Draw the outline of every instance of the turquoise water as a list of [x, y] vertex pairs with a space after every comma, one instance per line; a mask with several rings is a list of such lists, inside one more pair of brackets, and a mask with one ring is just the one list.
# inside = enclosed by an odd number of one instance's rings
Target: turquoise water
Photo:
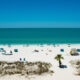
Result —
[[80, 28], [12, 28], [14, 29], [10, 28], [1, 28], [0, 31], [0, 44], [45, 44], [43, 43], [48, 44], [52, 44], [50, 43], [55, 44], [61, 43], [59, 44], [68, 43], [80, 43]]

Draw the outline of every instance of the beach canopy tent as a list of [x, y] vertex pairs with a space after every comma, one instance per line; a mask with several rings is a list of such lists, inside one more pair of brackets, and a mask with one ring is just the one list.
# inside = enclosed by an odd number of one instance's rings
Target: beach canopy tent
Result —
[[18, 49], [14, 49], [14, 52], [18, 52]]
[[76, 53], [76, 48], [72, 48], [70, 51], [70, 54], [75, 53]]
[[76, 49], [77, 48], [73, 48], [70, 50], [70, 54], [73, 55], [79, 55], [79, 54]]
[[64, 49], [60, 49], [61, 52], [64, 52]]
[[76, 49], [76, 51], [80, 52], [80, 49]]

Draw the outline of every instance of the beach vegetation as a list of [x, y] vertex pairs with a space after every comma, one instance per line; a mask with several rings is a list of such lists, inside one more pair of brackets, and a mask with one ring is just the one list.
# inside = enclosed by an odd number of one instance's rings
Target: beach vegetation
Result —
[[74, 74], [80, 76], [80, 60], [71, 60], [70, 62], [75, 71]]
[[54, 58], [59, 62], [59, 66], [61, 69], [62, 64], [61, 59], [64, 59], [62, 55], [60, 54], [56, 54], [58, 55]]
[[51, 71], [50, 68], [52, 65], [50, 63], [42, 62], [38, 61], [40, 62], [22, 62], [18, 61], [14, 62], [8, 62], [0, 61], [0, 75], [10, 75], [15, 74], [28, 75], [32, 74], [31, 75], [33, 74], [34, 76], [35, 74], [38, 75], [40, 75], [44, 73], [53, 73], [52, 69]]

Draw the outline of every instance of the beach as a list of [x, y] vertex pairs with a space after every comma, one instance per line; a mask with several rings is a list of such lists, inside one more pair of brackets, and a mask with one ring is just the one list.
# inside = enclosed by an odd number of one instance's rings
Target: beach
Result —
[[[79, 80], [80, 78], [80, 76], [78, 76], [74, 75], [74, 70], [71, 65], [70, 62], [72, 60], [78, 60], [80, 59], [80, 55], [78, 56], [71, 56], [70, 54], [70, 50], [73, 48], [79, 49], [80, 48], [80, 44], [55, 44], [57, 45], [47, 44], [42, 45], [38, 44], [34, 45], [24, 44], [26, 45], [0, 45], [0, 48], [4, 48], [4, 50], [8, 51], [12, 51], [12, 54], [14, 55], [2, 55], [0, 51], [0, 61], [5, 61], [9, 62], [20, 61], [20, 57], [22, 61], [23, 61], [25, 57], [25, 61], [32, 62], [40, 61], [43, 62], [48, 62], [52, 64], [51, 70], [55, 71], [54, 72], [52, 75], [48, 74], [44, 74], [39, 76], [40, 75], [34, 75], [30, 76], [30, 80], [40, 80], [38, 79], [43, 80]], [[23, 76], [17, 75], [10, 75], [12, 76], [7, 75], [5, 76], [0, 77], [0, 80], [6, 80], [4, 79], [9, 80], [28, 80], [29, 78]], [[68, 67], [66, 68], [64, 68], [62, 69], [58, 67], [58, 62], [53, 58], [58, 54], [62, 54], [62, 55], [64, 58], [64, 60], [62, 60], [62, 63]], [[14, 52], [14, 49], [18, 49], [18, 52]], [[60, 49], [64, 49], [64, 52], [61, 52]]]

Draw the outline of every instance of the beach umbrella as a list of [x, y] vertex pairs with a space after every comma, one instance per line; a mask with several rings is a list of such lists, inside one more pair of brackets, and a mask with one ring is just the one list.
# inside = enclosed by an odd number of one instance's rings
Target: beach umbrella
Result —
[[19, 60], [22, 61], [21, 57]]
[[64, 49], [60, 49], [61, 52], [64, 52]]
[[26, 61], [25, 57], [23, 60], [24, 61]]
[[76, 51], [80, 52], [80, 49], [76, 49]]
[[18, 49], [14, 49], [14, 52], [18, 52]]
[[0, 48], [0, 50], [4, 50], [4, 48]]

